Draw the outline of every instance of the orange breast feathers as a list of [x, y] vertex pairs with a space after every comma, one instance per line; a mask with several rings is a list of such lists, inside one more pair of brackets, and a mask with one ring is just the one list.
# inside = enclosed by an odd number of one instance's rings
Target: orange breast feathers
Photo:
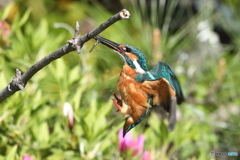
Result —
[[171, 97], [175, 97], [176, 95], [175, 91], [174, 90], [167, 80], [163, 78], [160, 79], [155, 81], [151, 81], [137, 82], [134, 80], [137, 73], [136, 71], [127, 65], [124, 65], [120, 76], [119, 79], [117, 87], [122, 99], [123, 104], [121, 112], [126, 115], [132, 115], [135, 120], [136, 117], [136, 120], [142, 116], [146, 111], [147, 108], [152, 106], [151, 105], [147, 103], [149, 95], [153, 95], [153, 105], [159, 106], [161, 105], [168, 111], [170, 107], [171, 101]]
[[133, 120], [134, 121], [138, 120], [146, 111], [147, 108], [152, 106], [147, 103], [148, 99], [148, 92], [147, 94], [146, 89], [143, 88], [142, 83], [138, 82], [137, 83], [134, 79], [137, 72], [127, 65], [124, 65], [118, 82], [117, 88], [121, 96], [122, 102], [122, 106], [121, 113], [127, 116], [127, 117], [131, 117]]

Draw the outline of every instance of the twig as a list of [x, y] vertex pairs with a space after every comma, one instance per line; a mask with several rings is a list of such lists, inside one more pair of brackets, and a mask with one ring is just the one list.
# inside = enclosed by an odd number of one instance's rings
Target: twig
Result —
[[96, 36], [111, 25], [119, 20], [123, 19], [127, 19], [130, 17], [130, 13], [125, 9], [113, 16], [105, 22], [103, 23], [98, 27], [86, 34], [82, 36], [79, 36], [80, 27], [77, 21], [76, 25], [74, 37], [70, 40], [69, 39], [68, 43], [52, 53], [46, 56], [28, 69], [22, 76], [21, 73], [17, 68], [16, 70], [16, 74], [12, 81], [2, 90], [0, 92], [0, 103], [2, 102], [19, 90], [24, 90], [24, 88], [27, 84], [28, 81], [39, 71], [53, 61], [71, 52], [77, 50], [79, 54], [83, 45], [83, 44]]
[[95, 47], [96, 47], [98, 43], [100, 43], [98, 39], [97, 39], [92, 47], [89, 51], [90, 52], [92, 52]]

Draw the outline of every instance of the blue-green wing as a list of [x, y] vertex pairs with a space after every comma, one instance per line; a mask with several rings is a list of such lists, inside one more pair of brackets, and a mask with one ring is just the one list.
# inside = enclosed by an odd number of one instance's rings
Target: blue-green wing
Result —
[[144, 74], [138, 74], [136, 75], [135, 80], [139, 82], [148, 81], [152, 81], [157, 80], [163, 78], [165, 78], [170, 84], [175, 91], [177, 96], [177, 103], [180, 104], [184, 99], [181, 87], [179, 82], [177, 78], [172, 70], [166, 63], [162, 62], [158, 62], [150, 71], [148, 71]]

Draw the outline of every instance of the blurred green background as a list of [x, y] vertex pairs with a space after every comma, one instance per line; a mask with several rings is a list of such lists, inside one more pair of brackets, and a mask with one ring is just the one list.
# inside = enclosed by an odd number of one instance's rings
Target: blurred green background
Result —
[[[177, 1], [173, 0], [165, 1], [124, 0], [111, 2], [106, 0], [57, 0], [53, 1], [43, 0], [2, 0], [0, 4], [1, 9], [0, 14], [1, 23], [0, 28], [0, 89], [4, 88], [11, 80], [17, 67], [24, 73], [32, 65], [50, 53], [56, 50], [72, 38], [76, 21], [79, 21], [82, 35], [90, 31], [124, 8], [130, 11], [131, 15], [130, 19], [119, 21], [103, 32], [101, 36], [122, 44], [129, 44], [142, 50], [148, 61], [149, 69], [158, 61], [164, 61], [170, 65], [180, 80], [186, 100], [182, 105], [178, 106], [176, 129], [172, 132], [167, 132], [167, 120], [158, 108], [153, 108], [150, 116], [130, 132], [136, 137], [141, 133], [145, 139], [144, 150], [150, 150], [152, 159], [177, 159], [181, 160], [190, 159], [198, 159], [202, 160], [211, 159], [239, 159], [239, 157], [211, 157], [209, 152], [240, 152], [240, 63], [240, 32], [239, 1], [235, 0], [209, 1]], [[84, 45], [81, 55], [73, 52], [51, 63], [36, 74], [29, 82], [24, 91], [18, 92], [0, 104], [0, 160], [6, 160], [19, 159], [27, 153], [35, 160], [45, 159], [50, 160], [99, 159], [97, 160], [123, 159], [122, 154], [118, 149], [118, 131], [123, 126], [124, 118], [116, 112], [111, 100], [111, 90], [115, 90], [122, 63], [118, 55], [102, 45], [98, 45], [92, 52], [88, 52], [95, 41], [91, 40]], [[63, 116], [63, 106], [66, 101], [73, 107], [75, 124], [73, 129], [69, 130], [67, 117]], [[141, 159], [139, 155], [128, 159]]]

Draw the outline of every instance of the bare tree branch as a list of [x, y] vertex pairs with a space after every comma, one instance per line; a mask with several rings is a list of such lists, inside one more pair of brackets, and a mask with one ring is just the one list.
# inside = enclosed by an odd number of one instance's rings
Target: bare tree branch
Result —
[[19, 90], [24, 90], [24, 88], [29, 80], [39, 71], [53, 61], [69, 53], [69, 52], [77, 50], [79, 54], [83, 45], [83, 44], [96, 36], [111, 25], [119, 20], [124, 19], [128, 19], [130, 16], [130, 12], [125, 9], [124, 9], [118, 13], [110, 18], [105, 22], [103, 23], [98, 27], [86, 34], [82, 36], [79, 36], [79, 33], [80, 27], [78, 23], [76, 23], [75, 33], [74, 37], [70, 40], [69, 39], [68, 43], [52, 53], [46, 56], [28, 69], [25, 73], [21, 75], [21, 73], [17, 68], [15, 76], [11, 82], [4, 89], [0, 91], [0, 103], [2, 102]]

